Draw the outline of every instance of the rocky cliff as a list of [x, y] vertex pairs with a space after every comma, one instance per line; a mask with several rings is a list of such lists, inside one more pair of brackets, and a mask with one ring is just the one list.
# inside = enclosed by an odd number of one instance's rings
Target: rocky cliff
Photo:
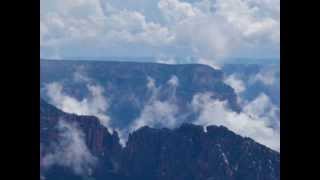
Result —
[[40, 132], [41, 136], [40, 140], [42, 152], [40, 156], [41, 160], [50, 152], [52, 142], [58, 142], [62, 140], [57, 129], [58, 123], [62, 120], [69, 123], [75, 123], [84, 135], [84, 140], [90, 152], [98, 160], [90, 173], [82, 174], [75, 174], [67, 167], [56, 165], [44, 170], [42, 176], [48, 180], [53, 179], [57, 180], [68, 178], [68, 180], [77, 179], [114, 179], [125, 180], [129, 179], [150, 180], [276, 180], [280, 179], [280, 154], [262, 145], [257, 143], [251, 139], [242, 137], [234, 133], [223, 127], [210, 126], [204, 131], [203, 127], [190, 124], [184, 124], [180, 127], [172, 130], [163, 128], [159, 129], [143, 127], [130, 134], [128, 141], [125, 147], [120, 146], [118, 136], [116, 132], [111, 133], [104, 127], [100, 125], [98, 119], [92, 116], [79, 116], [62, 112], [58, 109], [42, 100], [41, 99], [40, 116]]

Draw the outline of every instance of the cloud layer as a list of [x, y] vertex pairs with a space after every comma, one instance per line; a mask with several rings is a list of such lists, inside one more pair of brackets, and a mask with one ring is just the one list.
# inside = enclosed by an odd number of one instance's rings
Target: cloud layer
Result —
[[198, 57], [219, 63], [221, 58], [231, 56], [243, 56], [262, 57], [266, 56], [279, 57], [280, 15], [280, 0], [261, 0], [257, 1], [247, 0], [198, 0], [194, 1], [172, 0], [143, 0], [138, 2], [126, 0], [119, 2], [115, 0], [41, 0], [40, 37], [41, 53], [43, 57], [95, 57], [118, 56], [151, 56], [156, 57], [163, 56], [172, 57], [183, 56]]

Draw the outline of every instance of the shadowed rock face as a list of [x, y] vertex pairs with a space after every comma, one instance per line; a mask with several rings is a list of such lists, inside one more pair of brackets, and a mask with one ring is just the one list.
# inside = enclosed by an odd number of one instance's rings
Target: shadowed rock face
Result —
[[93, 154], [97, 156], [103, 156], [104, 153], [108, 154], [114, 151], [118, 151], [122, 148], [119, 144], [119, 139], [117, 133], [110, 134], [106, 128], [100, 124], [97, 118], [93, 116], [79, 116], [72, 114], [65, 113], [51, 105], [40, 99], [41, 108], [40, 106], [40, 119], [41, 117], [40, 126], [40, 142], [44, 144], [48, 144], [52, 141], [59, 140], [54, 137], [58, 137], [56, 127], [60, 119], [61, 120], [71, 123], [76, 123], [85, 135], [85, 141], [87, 145]]
[[[113, 162], [117, 162], [121, 154], [122, 148], [119, 142], [119, 138], [117, 133], [110, 134], [106, 128], [100, 124], [98, 119], [93, 116], [79, 116], [72, 114], [65, 113], [53, 106], [40, 99], [40, 141], [41, 147], [40, 164], [40, 168], [44, 156], [51, 151], [52, 145], [61, 141], [61, 136], [59, 136], [60, 130], [59, 132], [58, 127], [59, 121], [63, 121], [72, 124], [76, 124], [78, 129], [85, 135], [83, 140], [90, 151], [90, 153], [98, 159], [97, 165], [95, 167], [93, 174], [93, 176], [98, 177], [102, 174], [106, 177], [113, 177], [112, 174], [105, 174], [104, 171], [108, 172], [112, 172], [114, 167]], [[82, 177], [74, 174], [70, 169], [63, 167], [56, 166], [52, 166], [49, 170], [44, 170], [46, 179], [66, 179], [70, 180], [75, 179], [82, 179]]]
[[72, 123], [77, 123], [79, 128], [85, 135], [85, 141], [91, 153], [98, 158], [98, 162], [91, 175], [81, 176], [74, 175], [68, 168], [55, 166], [45, 171], [44, 175], [48, 180], [53, 179], [57, 180], [68, 178], [68, 180], [79, 179], [94, 179], [99, 180], [105, 179], [126, 180], [130, 179], [149, 180], [276, 180], [280, 179], [280, 154], [264, 146], [259, 144], [248, 138], [244, 138], [234, 133], [223, 127], [209, 126], [206, 132], [199, 126], [188, 124], [184, 124], [180, 127], [173, 130], [167, 129], [157, 129], [146, 127], [141, 128], [130, 135], [126, 147], [121, 147], [117, 133], [110, 134], [107, 129], [102, 126], [98, 123], [98, 119], [92, 116], [79, 116], [65, 113], [41, 100], [40, 114], [41, 122], [40, 133], [41, 135], [40, 142], [43, 148], [41, 156], [42, 158], [50, 149], [49, 143], [61, 140], [57, 134], [55, 127], [60, 119]]
[[[47, 83], [58, 82], [62, 83], [65, 92], [79, 99], [87, 96], [87, 90], [86, 83], [74, 80], [74, 73], [80, 72], [103, 87], [105, 91], [104, 94], [108, 99], [110, 106], [108, 114], [112, 119], [111, 123], [114, 127], [123, 128], [139, 116], [141, 110], [150, 97], [150, 93], [147, 88], [148, 76], [154, 79], [157, 87], [163, 87], [159, 98], [166, 99], [170, 93], [167, 81], [174, 75], [178, 78], [179, 84], [176, 90], [176, 101], [182, 113], [187, 112], [187, 106], [191, 101], [193, 97], [196, 93], [209, 92], [215, 94], [217, 99], [228, 101], [231, 109], [235, 111], [240, 111], [240, 107], [237, 103], [236, 96], [233, 89], [223, 82], [222, 72], [205, 65], [194, 64], [176, 65], [149, 63], [117, 62], [78, 61], [41, 60], [41, 88]], [[42, 98], [46, 99], [45, 93]]]

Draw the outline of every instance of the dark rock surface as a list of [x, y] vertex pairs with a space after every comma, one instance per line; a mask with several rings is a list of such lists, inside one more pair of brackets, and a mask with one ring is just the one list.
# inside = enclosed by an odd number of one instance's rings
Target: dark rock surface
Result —
[[159, 129], [143, 127], [130, 134], [126, 147], [120, 147], [119, 140], [117, 132], [109, 133], [107, 129], [100, 125], [97, 118], [92, 116], [79, 116], [65, 113], [42, 100], [41, 99], [40, 116], [41, 123], [40, 132], [41, 136], [40, 141], [43, 149], [40, 158], [44, 157], [46, 152], [50, 151], [50, 143], [61, 140], [55, 128], [61, 119], [67, 122], [77, 123], [85, 135], [85, 141], [90, 151], [99, 160], [92, 173], [88, 175], [74, 175], [71, 170], [65, 167], [54, 166], [42, 173], [48, 180], [55, 179], [53, 180], [66, 179], [70, 180], [77, 179], [94, 179], [98, 180], [103, 179], [126, 180], [130, 179], [149, 180], [280, 180], [280, 154], [256, 142], [249, 138], [245, 138], [235, 134], [224, 127], [209, 126], [205, 132], [203, 127], [190, 124], [184, 124], [180, 127], [172, 130], [168, 129]]

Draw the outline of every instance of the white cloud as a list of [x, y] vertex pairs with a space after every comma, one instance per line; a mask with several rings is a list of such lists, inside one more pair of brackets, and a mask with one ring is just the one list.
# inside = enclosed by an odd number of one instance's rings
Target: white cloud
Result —
[[280, 114], [280, 108], [273, 104], [270, 99], [266, 94], [262, 93], [260, 93], [253, 101], [245, 103], [243, 109], [244, 112], [252, 117], [256, 119], [263, 120], [266, 124], [267, 122], [268, 126], [273, 127], [276, 129], [280, 130], [280, 122], [279, 118]]
[[176, 120], [175, 116], [177, 115], [178, 111], [178, 109], [176, 105], [171, 103], [167, 101], [162, 101], [156, 100], [152, 102], [145, 105], [141, 113], [140, 117], [136, 120], [134, 122], [131, 130], [135, 130], [139, 128], [144, 126], [157, 127], [157, 126], [164, 127], [172, 128], [176, 127]]
[[147, 102], [145, 104], [143, 108], [140, 113], [140, 115], [137, 119], [133, 121], [132, 126], [131, 124], [129, 128], [131, 132], [144, 126], [157, 127], [164, 127], [173, 128], [178, 125], [177, 117], [179, 109], [175, 101], [175, 95], [176, 89], [178, 85], [178, 79], [176, 76], [172, 76], [167, 82], [170, 89], [170, 93], [166, 100], [160, 100], [159, 97], [162, 87], [156, 87], [154, 78], [148, 77], [148, 81], [147, 86], [151, 95]]
[[272, 36], [274, 33], [278, 33], [278, 24], [277, 20], [270, 16], [263, 15], [262, 13], [269, 10], [265, 9], [264, 6], [256, 6], [253, 1], [243, 0], [217, 0], [216, 6], [218, 14], [224, 17], [230, 23], [236, 27], [242, 34], [245, 38], [252, 38], [268, 35]]
[[160, 56], [156, 58], [156, 62], [158, 63], [167, 64], [176, 64], [177, 62], [177, 60], [172, 57], [162, 57], [160, 54]]
[[233, 74], [229, 76], [224, 80], [225, 83], [233, 88], [238, 95], [244, 91], [246, 90], [246, 86], [244, 82], [235, 74]]
[[78, 128], [76, 124], [70, 123], [63, 120], [60, 120], [57, 127], [59, 131], [59, 142], [50, 144], [53, 146], [53, 151], [45, 155], [42, 159], [41, 163], [44, 168], [48, 169], [54, 165], [58, 165], [70, 168], [78, 175], [87, 175], [91, 173], [92, 169], [95, 165], [97, 160], [96, 157], [91, 154], [84, 140], [85, 136], [82, 131]]
[[86, 67], [84, 66], [78, 66], [77, 65], [76, 70], [73, 74], [73, 79], [75, 82], [82, 83], [93, 83], [93, 80], [90, 78], [88, 76], [86, 72]]
[[271, 86], [277, 84], [275, 83], [279, 83], [279, 77], [277, 77], [278, 68], [263, 68], [263, 69], [259, 71], [256, 75], [249, 77], [251, 78], [247, 81], [251, 84], [258, 82], [260, 82], [267, 86]]
[[73, 113], [79, 115], [90, 115], [97, 116], [99, 119], [101, 124], [106, 127], [109, 128], [110, 117], [106, 115], [108, 108], [108, 104], [106, 99], [103, 94], [103, 89], [100, 85], [95, 85], [87, 84], [87, 87], [90, 94], [85, 98], [79, 100], [69, 95], [64, 92], [62, 84], [57, 82], [53, 82], [46, 85], [45, 90], [47, 96], [52, 104], [65, 112], [69, 113]]
[[189, 56], [198, 57], [212, 61], [216, 64], [222, 63], [223, 57], [240, 55], [255, 56], [252, 52], [263, 51], [270, 56], [279, 56], [280, 15], [279, 0], [261, 0], [257, 1], [247, 0], [201, 0], [193, 2], [188, 2], [180, 0], [143, 0], [139, 3], [131, 1], [118, 2], [113, 0], [109, 1], [101, 0], [69, 0], [65, 1], [59, 0], [42, 0], [41, 5], [40, 32], [40, 42], [43, 55], [57, 54], [61, 57], [66, 56], [84, 56], [88, 57], [97, 56], [157, 56], [163, 54], [167, 56]]
[[[65, 3], [57, 1], [56, 4], [65, 6], [62, 10], [58, 10], [58, 8], [51, 7], [52, 11], [47, 12], [43, 11], [41, 15], [40, 24], [41, 25], [40, 44], [45, 54], [47, 49], [51, 49], [57, 47], [57, 46], [61, 48], [56, 51], [61, 51], [60, 53], [65, 56], [67, 55], [80, 56], [79, 53], [87, 53], [87, 56], [94, 56], [96, 52], [102, 53], [100, 49], [124, 48], [123, 46], [132, 44], [135, 45], [143, 46], [147, 44], [151, 46], [158, 46], [170, 42], [172, 38], [169, 33], [167, 28], [163, 27], [159, 24], [154, 22], [147, 22], [144, 15], [138, 11], [119, 10], [107, 15], [101, 10], [100, 3], [84, 3], [87, 1], [80, 1], [77, 6], [72, 5], [72, 3]], [[94, 9], [99, 10], [99, 13], [87, 10], [88, 4]]]
[[[116, 127], [109, 127], [109, 123], [110, 119], [107, 115], [108, 104], [106, 99], [103, 95], [103, 88], [98, 85], [94, 85], [93, 81], [86, 75], [84, 69], [80, 67], [74, 74], [74, 80], [77, 82], [82, 82], [86, 83], [89, 92], [89, 96], [81, 100], [79, 100], [65, 93], [61, 84], [56, 82], [52, 83], [46, 85], [45, 89], [51, 103], [64, 111], [81, 115], [92, 115], [96, 116], [100, 119], [102, 124], [109, 128], [117, 130], [120, 136], [121, 144], [125, 145], [126, 140], [129, 133], [143, 126], [175, 128], [181, 124], [190, 113], [195, 113], [200, 115], [194, 119], [193, 123], [205, 126], [212, 125], [222, 125], [228, 128], [238, 134], [249, 137], [273, 149], [280, 151], [280, 133], [279, 108], [274, 105], [266, 94], [262, 93], [253, 100], [249, 101], [238, 97], [243, 108], [243, 112], [237, 113], [228, 108], [225, 101], [218, 101], [211, 93], [199, 93], [194, 96], [192, 102], [185, 113], [181, 113], [179, 106], [176, 100], [176, 90], [179, 85], [179, 80], [177, 76], [173, 75], [169, 78], [166, 83], [161, 86], [157, 86], [156, 80], [148, 76], [146, 85], [148, 89], [149, 97], [141, 109], [140, 116], [132, 121], [128, 126], [120, 129]], [[227, 77], [226, 82], [236, 89], [237, 96], [248, 89], [241, 78], [235, 75]], [[165, 91], [166, 97], [163, 97]]]
[[[174, 128], [178, 127], [185, 119], [181, 118], [186, 116], [191, 112], [199, 115], [192, 121], [192, 123], [205, 126], [214, 125], [222, 125], [242, 136], [249, 137], [273, 149], [280, 151], [280, 122], [278, 121], [279, 109], [273, 105], [268, 96], [262, 93], [252, 101], [248, 102], [239, 98], [243, 107], [243, 111], [239, 113], [235, 112], [228, 108], [226, 101], [221, 101], [217, 99], [210, 93], [199, 93], [194, 96], [191, 103], [188, 112], [182, 113], [179, 111], [179, 107], [175, 99], [175, 88], [172, 87], [178, 87], [178, 79], [176, 76], [172, 76], [167, 82], [171, 87], [168, 99], [162, 100], [159, 99], [159, 95], [163, 90], [161, 86], [157, 87], [154, 79], [149, 76], [147, 86], [151, 94], [149, 99], [144, 106], [139, 117], [130, 125], [129, 129], [120, 130], [122, 135], [122, 144], [125, 144], [128, 133], [144, 126]], [[240, 79], [235, 78], [234, 81], [240, 80], [237, 82], [232, 82], [242, 91], [246, 91], [245, 86]]]
[[[234, 112], [227, 108], [226, 102], [217, 100], [212, 98], [212, 94], [208, 93], [201, 93], [193, 96], [192, 106], [194, 111], [199, 113], [199, 118], [193, 123], [205, 126], [214, 125], [221, 125], [226, 127], [232, 131], [243, 136], [252, 138], [252, 139], [273, 149], [280, 151], [280, 129], [272, 127], [270, 123], [274, 121], [274, 119], [271, 119], [263, 114], [261, 114], [261, 110], [266, 106], [266, 97], [259, 98], [252, 103], [248, 104], [244, 112], [238, 113]], [[262, 103], [261, 108], [256, 109], [251, 106]]]
[[176, 23], [181, 21], [187, 18], [195, 16], [196, 14], [197, 9], [194, 9], [194, 8], [191, 4], [177, 0], [160, 0], [158, 4], [158, 6], [163, 15], [169, 23]]
[[176, 88], [179, 84], [179, 80], [177, 76], [174, 75], [172, 76], [171, 77], [168, 81], [167, 83], [171, 86]]

